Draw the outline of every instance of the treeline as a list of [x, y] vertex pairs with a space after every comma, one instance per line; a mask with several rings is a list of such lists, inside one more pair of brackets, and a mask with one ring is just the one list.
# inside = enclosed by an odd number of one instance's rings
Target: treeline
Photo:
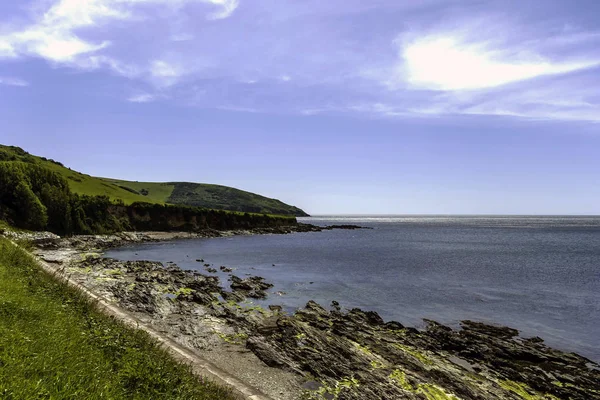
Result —
[[295, 218], [250, 214], [243, 214], [193, 207], [140, 203], [126, 205], [120, 201], [113, 202], [106, 196], [82, 196], [71, 192], [66, 180], [56, 173], [38, 165], [17, 161], [0, 162], [0, 217], [15, 227], [32, 230], [47, 230], [61, 235], [80, 234], [98, 234], [111, 233], [128, 230], [154, 230], [161, 231], [178, 230], [195, 231], [209, 228], [222, 230], [282, 226], [296, 223]]

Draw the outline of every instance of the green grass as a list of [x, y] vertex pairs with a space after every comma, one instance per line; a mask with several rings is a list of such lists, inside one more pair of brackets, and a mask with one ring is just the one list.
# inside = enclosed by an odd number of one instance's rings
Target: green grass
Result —
[[235, 211], [244, 211], [256, 213], [283, 215], [306, 216], [303, 210], [289, 205], [277, 200], [241, 190], [221, 185], [189, 183], [185, 182], [174, 182], [175, 187], [170, 196], [166, 201], [173, 204], [179, 204]]
[[6, 239], [0, 237], [0, 399], [215, 399], [234, 399], [229, 390], [201, 380], [192, 374], [190, 368], [175, 361], [146, 334], [126, 327], [121, 323], [96, 311], [83, 294], [43, 272], [27, 252], [14, 246]]
[[1, 219], [0, 220], [0, 232], [3, 231], [11, 232], [26, 233], [30, 232], [30, 231], [23, 229], [17, 228], [11, 225], [5, 221]]
[[75, 193], [83, 195], [105, 195], [114, 200], [122, 200], [126, 205], [135, 202], [164, 203], [164, 200], [156, 200], [140, 194], [136, 194], [120, 187], [116, 184], [107, 179], [99, 178], [77, 172], [53, 163], [45, 161], [40, 161], [43, 165], [67, 179], [70, 189]]
[[0, 220], [0, 230], [12, 230], [11, 226], [9, 224], [2, 220]]
[[230, 187], [219, 185], [182, 182], [173, 182], [163, 183], [128, 181], [116, 179], [95, 177], [77, 172], [63, 166], [55, 161], [32, 155], [19, 148], [0, 145], [0, 161], [20, 161], [37, 164], [56, 172], [68, 181], [71, 191], [81, 195], [105, 195], [114, 200], [120, 200], [127, 204], [135, 202], [143, 202], [165, 204], [165, 203], [201, 207], [212, 209], [247, 212], [262, 214], [300, 216], [306, 216], [303, 210], [274, 199]]
[[176, 185], [172, 183], [169, 183], [135, 182], [106, 178], [98, 178], [107, 183], [115, 185], [118, 187], [126, 187], [141, 193], [143, 192], [148, 194], [142, 196], [149, 202], [158, 203], [167, 203]]

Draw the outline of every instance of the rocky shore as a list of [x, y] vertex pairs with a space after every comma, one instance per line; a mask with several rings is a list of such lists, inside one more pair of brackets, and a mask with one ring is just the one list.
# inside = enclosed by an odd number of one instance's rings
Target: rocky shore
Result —
[[355, 309], [347, 311], [334, 302], [327, 309], [313, 301], [290, 316], [275, 304], [264, 309], [255, 305], [251, 299], [268, 297], [273, 291], [272, 285], [260, 277], [230, 275], [228, 282], [220, 282], [218, 277], [151, 261], [120, 261], [102, 257], [101, 250], [134, 243], [182, 238], [208, 237], [238, 234], [310, 232], [330, 229], [301, 224], [293, 227], [230, 232], [212, 231], [193, 233], [124, 233], [116, 235], [63, 238], [48, 236], [27, 238], [36, 246], [38, 255], [61, 272], [127, 310], [181, 344], [195, 349], [205, 358], [276, 399], [589, 399], [600, 399], [600, 366], [581, 356], [549, 348], [538, 338], [521, 338], [515, 329], [487, 325], [464, 320], [459, 331], [428, 320], [427, 328], [419, 331], [396, 322], [384, 322], [377, 313]]

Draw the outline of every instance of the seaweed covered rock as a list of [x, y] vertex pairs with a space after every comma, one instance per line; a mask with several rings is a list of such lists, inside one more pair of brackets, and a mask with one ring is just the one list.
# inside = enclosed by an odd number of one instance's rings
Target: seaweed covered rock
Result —
[[293, 316], [279, 316], [269, 329], [258, 329], [247, 339], [247, 347], [268, 365], [284, 368], [303, 374], [307, 379], [319, 383], [311, 390], [307, 390], [307, 398], [370, 399], [424, 398], [429, 399], [600, 399], [600, 368], [581, 356], [548, 348], [537, 338], [530, 340], [519, 338], [517, 330], [469, 321], [464, 321], [458, 331], [431, 321], [423, 332], [392, 322], [385, 323], [377, 313], [354, 309], [346, 313], [336, 310], [328, 311], [314, 302], [310, 302]]
[[267, 297], [267, 293], [265, 291], [273, 287], [273, 285], [264, 281], [264, 278], [256, 276], [242, 279], [234, 275], [233, 274], [230, 278], [231, 283], [230, 286], [234, 291], [238, 291], [243, 293], [247, 297], [254, 298], [263, 299]]

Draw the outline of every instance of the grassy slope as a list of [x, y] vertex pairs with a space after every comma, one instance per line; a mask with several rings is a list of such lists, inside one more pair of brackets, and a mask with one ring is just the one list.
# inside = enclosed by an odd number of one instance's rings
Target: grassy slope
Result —
[[176, 182], [174, 189], [167, 201], [171, 203], [230, 210], [237, 211], [246, 211], [258, 213], [277, 214], [289, 214], [299, 216], [305, 216], [304, 211], [296, 207], [288, 205], [276, 199], [269, 198], [252, 193], [229, 187], [220, 185], [188, 183], [184, 182]]
[[149, 202], [162, 203], [168, 203], [168, 200], [176, 186], [172, 183], [162, 183], [140, 182], [136, 182], [120, 180], [108, 178], [98, 178], [107, 183], [115, 185], [119, 187], [127, 187], [139, 193], [145, 190], [149, 193], [143, 197]]
[[151, 399], [233, 399], [229, 391], [208, 382], [201, 382], [191, 373], [189, 368], [174, 361], [143, 332], [130, 329], [118, 322], [95, 311], [88, 301], [79, 292], [57, 281], [39, 268], [27, 252], [10, 244], [6, 239], [0, 238], [0, 399], [52, 398], [69, 399]]
[[[245, 211], [250, 208], [252, 212], [271, 214], [296, 215], [306, 215], [303, 211], [280, 201], [237, 189], [219, 185], [178, 182], [164, 183], [136, 182], [107, 178], [100, 178], [80, 173], [43, 158], [22, 153], [10, 147], [0, 145], [0, 151], [15, 157], [21, 161], [34, 162], [50, 169], [64, 177], [68, 182], [72, 191], [79, 194], [94, 195], [105, 195], [114, 200], [119, 199], [128, 204], [135, 202], [167, 203], [237, 211]], [[139, 194], [144, 188], [149, 193], [145, 195]], [[0, 154], [0, 161], [2, 161], [2, 154]]]
[[67, 180], [72, 191], [79, 194], [94, 195], [105, 195], [113, 199], [122, 199], [127, 205], [137, 201], [148, 202], [156, 202], [141, 195], [132, 193], [114, 184], [95, 177], [77, 172], [49, 160], [28, 154], [22, 150], [17, 148], [0, 145], [0, 162], [5, 161], [20, 161], [37, 164], [56, 172]]
[[164, 201], [157, 201], [152, 198], [133, 193], [120, 187], [116, 184], [106, 180], [77, 172], [50, 162], [40, 161], [47, 167], [58, 173], [69, 181], [69, 186], [73, 192], [80, 194], [93, 195], [105, 195], [113, 199], [119, 199], [128, 204], [135, 202], [164, 203]]

